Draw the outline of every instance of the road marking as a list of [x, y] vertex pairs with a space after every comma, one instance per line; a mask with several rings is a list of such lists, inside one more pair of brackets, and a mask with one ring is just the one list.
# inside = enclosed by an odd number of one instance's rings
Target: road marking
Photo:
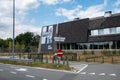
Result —
[[10, 71], [10, 73], [15, 74], [16, 74], [16, 72]]
[[109, 76], [116, 76], [116, 74], [109, 74]]
[[42, 80], [46, 80], [48, 79], [44, 79]]
[[1, 72], [5, 70], [1, 69], [0, 69]]
[[98, 75], [107, 75], [105, 73], [101, 73]]
[[27, 77], [34, 78], [35, 76], [28, 75], [24, 75]]
[[20, 69], [16, 69], [14, 70], [21, 71], [27, 71], [27, 69], [23, 68], [18, 68]]
[[86, 72], [82, 72], [79, 74], [86, 74]]
[[82, 71], [89, 66], [87, 65], [89, 64], [84, 64], [85, 66], [75, 73], [80, 73]]
[[95, 75], [95, 73], [88, 73], [91, 75]]

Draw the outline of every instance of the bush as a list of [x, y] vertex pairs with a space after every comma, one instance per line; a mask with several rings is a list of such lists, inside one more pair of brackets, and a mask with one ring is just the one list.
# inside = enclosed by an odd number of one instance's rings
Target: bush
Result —
[[111, 56], [116, 55], [116, 50], [114, 50], [111, 52]]
[[104, 56], [108, 56], [109, 54], [109, 52], [105, 49], [104, 48], [101, 52], [102, 55]]

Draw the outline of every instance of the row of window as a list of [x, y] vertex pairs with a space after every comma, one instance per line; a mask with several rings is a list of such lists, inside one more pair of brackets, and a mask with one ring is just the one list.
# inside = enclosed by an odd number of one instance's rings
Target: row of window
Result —
[[108, 49], [120, 49], [120, 41], [111, 42], [113, 41], [109, 42], [100, 42], [86, 43], [63, 43], [57, 44], [57, 49], [70, 50], [76, 50], [89, 49], [105, 49], [103, 48]]
[[120, 34], [120, 27], [115, 27], [113, 28], [107, 28], [101, 29], [91, 30], [91, 36], [103, 35], [114, 34]]

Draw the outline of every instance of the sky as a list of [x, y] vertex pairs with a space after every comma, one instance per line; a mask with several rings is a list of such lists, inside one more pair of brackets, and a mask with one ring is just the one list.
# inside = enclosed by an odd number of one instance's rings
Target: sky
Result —
[[[41, 31], [41, 27], [44, 26], [60, 23], [73, 20], [75, 18], [81, 18], [79, 19], [88, 18], [92, 18], [105, 15], [104, 14], [104, 12], [108, 11], [112, 11], [113, 14], [118, 13], [120, 13], [120, 0], [15, 0], [15, 36], [19, 35], [20, 33], [24, 33], [29, 31], [34, 33], [40, 35]], [[5, 39], [12, 37], [13, 33], [13, 23], [12, 25], [13, 17], [13, 0], [0, 0], [0, 38]]]

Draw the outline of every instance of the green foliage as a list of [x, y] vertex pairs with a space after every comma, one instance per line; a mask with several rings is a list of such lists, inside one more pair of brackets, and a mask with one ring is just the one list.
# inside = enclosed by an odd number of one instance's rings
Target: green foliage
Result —
[[[40, 38], [40, 36], [38, 35], [36, 35], [32, 32], [25, 32], [27, 33], [22, 33], [17, 36], [16, 35], [15, 42], [15, 49], [22, 49], [20, 48], [24, 49], [28, 47], [29, 46], [33, 48], [38, 48], [39, 44], [38, 46]], [[5, 39], [0, 39], [0, 48], [8, 48], [10, 52], [12, 48], [12, 38], [8, 38], [8, 39], [3, 40]]]
[[105, 49], [104, 48], [101, 52], [101, 54], [106, 56], [109, 55], [108, 51]]
[[111, 56], [116, 55], [117, 54], [116, 50], [114, 50], [111, 52]]
[[1, 61], [0, 59], [0, 63], [1, 62], [5, 64], [8, 64], [21, 65], [25, 66], [38, 67], [48, 68], [53, 69], [66, 70], [70, 71], [70, 70], [74, 69], [66, 65], [59, 64], [59, 68], [58, 65], [58, 64], [47, 63], [46, 65], [46, 63], [36, 62], [31, 63], [27, 64], [29, 63], [27, 62], [22, 63], [24, 62], [13, 61], [7, 60], [3, 60]]

